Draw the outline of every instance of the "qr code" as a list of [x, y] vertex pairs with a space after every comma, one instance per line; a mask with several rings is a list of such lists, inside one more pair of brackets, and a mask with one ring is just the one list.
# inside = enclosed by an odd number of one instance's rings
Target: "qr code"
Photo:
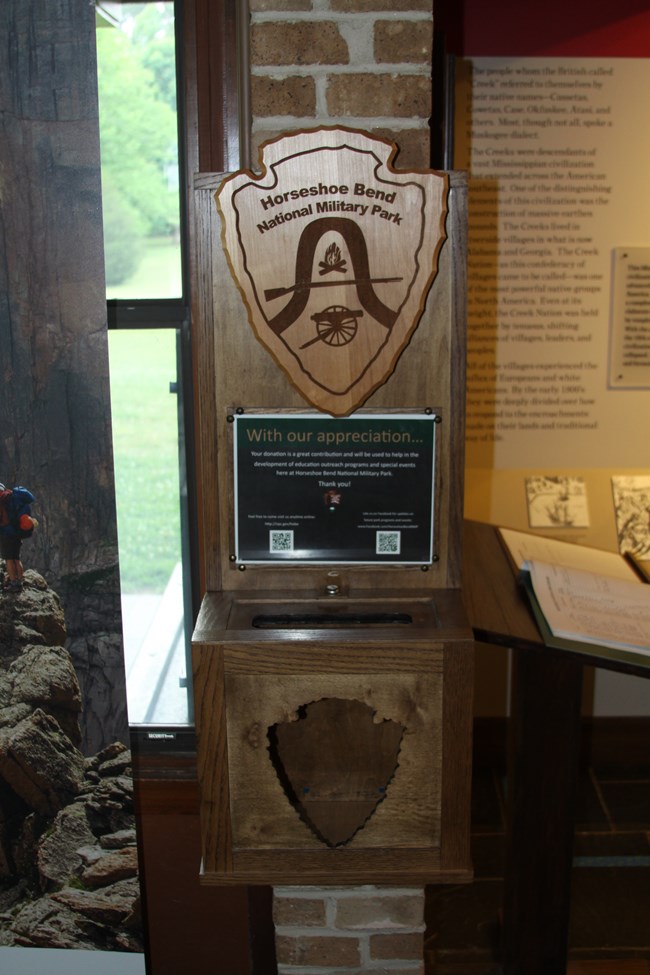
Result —
[[376, 553], [382, 555], [396, 555], [400, 554], [401, 535], [399, 531], [376, 531]]
[[269, 549], [270, 553], [291, 553], [294, 549], [294, 535], [293, 530], [271, 530], [269, 533]]

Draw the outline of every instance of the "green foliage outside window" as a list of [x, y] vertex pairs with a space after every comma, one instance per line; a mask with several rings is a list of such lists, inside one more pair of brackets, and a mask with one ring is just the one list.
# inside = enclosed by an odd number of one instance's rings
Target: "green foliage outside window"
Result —
[[175, 330], [118, 330], [109, 332], [112, 415], [121, 582], [123, 593], [162, 593], [176, 564], [180, 559], [180, 513], [178, 491], [178, 438], [176, 396], [169, 394], [169, 382], [176, 377]]
[[118, 285], [134, 274], [138, 267], [145, 238], [174, 238], [179, 227], [177, 128], [175, 96], [174, 30], [171, 4], [154, 3], [130, 8], [138, 13], [125, 19], [122, 30], [108, 26], [97, 30], [99, 98], [107, 286]]

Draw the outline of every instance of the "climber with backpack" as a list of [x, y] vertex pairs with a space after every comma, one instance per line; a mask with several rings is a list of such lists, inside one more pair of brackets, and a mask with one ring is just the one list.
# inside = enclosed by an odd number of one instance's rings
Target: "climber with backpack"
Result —
[[19, 486], [9, 489], [0, 483], [0, 557], [5, 560], [7, 577], [2, 588], [6, 592], [20, 592], [23, 587], [23, 567], [20, 557], [22, 540], [31, 536], [38, 522], [31, 516], [31, 505], [35, 500], [33, 494], [26, 488]]

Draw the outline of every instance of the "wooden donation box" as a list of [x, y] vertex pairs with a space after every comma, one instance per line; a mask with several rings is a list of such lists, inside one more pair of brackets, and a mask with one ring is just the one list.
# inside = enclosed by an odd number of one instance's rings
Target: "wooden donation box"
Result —
[[292, 134], [263, 145], [259, 173], [244, 171], [223, 177], [200, 173], [195, 181], [196, 281], [194, 313], [197, 335], [206, 592], [192, 642], [202, 837], [202, 880], [219, 884], [420, 884], [468, 880], [473, 646], [460, 593], [465, 339], [466, 189], [464, 175], [397, 169], [394, 146], [352, 129], [329, 128]]

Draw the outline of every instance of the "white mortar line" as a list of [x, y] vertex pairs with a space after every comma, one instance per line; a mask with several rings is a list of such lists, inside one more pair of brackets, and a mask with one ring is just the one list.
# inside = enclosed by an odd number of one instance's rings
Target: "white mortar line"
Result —
[[303, 77], [314, 77], [335, 74], [360, 74], [393, 75], [397, 78], [405, 76], [420, 76], [429, 77], [431, 73], [431, 66], [428, 62], [416, 63], [372, 63], [364, 64], [355, 63], [343, 64], [279, 65], [251, 65], [251, 76], [261, 76], [281, 80], [288, 78]]
[[429, 128], [428, 121], [420, 116], [404, 117], [380, 117], [364, 118], [356, 116], [343, 118], [338, 116], [318, 115], [317, 116], [301, 117], [284, 116], [276, 117], [267, 117], [255, 120], [252, 131], [256, 133], [268, 130], [279, 131], [303, 129], [311, 130], [323, 126], [340, 126], [360, 130], [387, 128], [395, 132], [421, 130], [426, 132]]
[[401, 11], [339, 12], [324, 10], [311, 10], [309, 11], [261, 11], [251, 13], [250, 23], [290, 23], [331, 22], [337, 24], [373, 24], [383, 21], [433, 22], [432, 14], [428, 11]]

